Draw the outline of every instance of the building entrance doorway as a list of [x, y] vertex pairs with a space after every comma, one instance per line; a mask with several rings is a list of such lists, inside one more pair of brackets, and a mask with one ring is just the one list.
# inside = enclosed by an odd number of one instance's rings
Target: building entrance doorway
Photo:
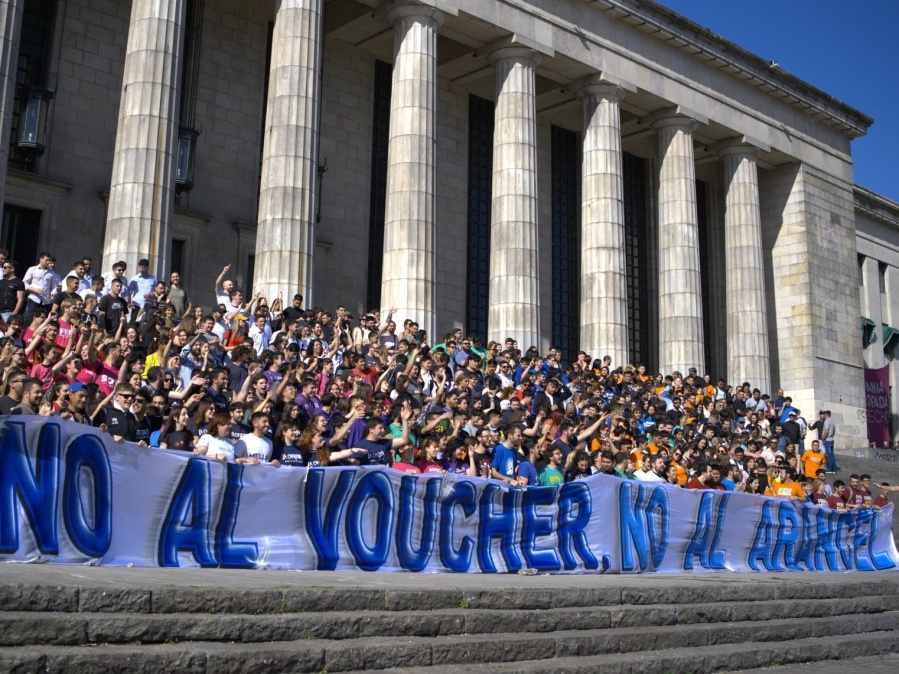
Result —
[[41, 220], [43, 211], [6, 204], [3, 211], [2, 236], [2, 247], [9, 251], [10, 259], [15, 260], [18, 264], [17, 274], [22, 277], [26, 269], [36, 263], [39, 252], [39, 241]]

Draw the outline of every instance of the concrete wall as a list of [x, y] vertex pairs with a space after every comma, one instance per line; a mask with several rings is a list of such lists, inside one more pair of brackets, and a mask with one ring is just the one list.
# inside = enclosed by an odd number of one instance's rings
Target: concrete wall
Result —
[[766, 258], [766, 275], [773, 381], [790, 394], [806, 418], [814, 418], [818, 408], [830, 409], [838, 428], [837, 441], [839, 447], [857, 447], [865, 440], [863, 368], [860, 345], [859, 306], [851, 186], [803, 164], [760, 173], [760, 184], [763, 236]]

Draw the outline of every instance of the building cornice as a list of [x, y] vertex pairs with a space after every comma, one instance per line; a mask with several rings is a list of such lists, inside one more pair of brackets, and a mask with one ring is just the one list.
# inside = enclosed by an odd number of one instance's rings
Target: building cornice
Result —
[[603, 9], [612, 15], [669, 43], [688, 54], [723, 69], [759, 88], [774, 97], [784, 99], [813, 118], [836, 128], [851, 138], [863, 136], [875, 120], [832, 96], [717, 34], [652, 0], [583, 0]]
[[899, 203], [893, 201], [888, 198], [858, 185], [854, 185], [853, 189], [854, 203], [855, 210], [862, 212], [892, 227], [899, 228]]

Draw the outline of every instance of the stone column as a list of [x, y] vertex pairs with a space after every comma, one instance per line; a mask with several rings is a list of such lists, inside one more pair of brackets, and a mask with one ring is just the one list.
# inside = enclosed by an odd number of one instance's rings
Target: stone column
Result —
[[880, 264], [878, 260], [866, 255], [863, 260], [861, 272], [864, 284], [859, 288], [861, 316], [871, 319], [875, 324], [875, 340], [864, 348], [863, 355], [865, 366], [874, 369], [883, 367], [886, 363], [886, 355], [883, 348], [882, 333], [882, 327], [886, 313], [882, 305], [882, 294], [880, 290]]
[[492, 53], [489, 58], [496, 68], [497, 86], [493, 163], [488, 331], [489, 339], [502, 342], [509, 336], [517, 341], [522, 352], [533, 346], [540, 348], [538, 244], [537, 173], [535, 85], [535, 73], [540, 54], [532, 50], [520, 47], [504, 47]]
[[[884, 320], [890, 327], [899, 328], [899, 269], [891, 265], [886, 268], [885, 284], [886, 288], [884, 311]], [[890, 405], [891, 421], [891, 440], [895, 441], [899, 432], [899, 360], [895, 356], [899, 354], [899, 347], [894, 347], [893, 358], [889, 358], [891, 395]], [[883, 347], [882, 342], [877, 342]]]
[[630, 363], [629, 354], [622, 163], [619, 104], [625, 93], [620, 86], [602, 83], [587, 83], [578, 93], [584, 104], [584, 120], [581, 237], [581, 348], [595, 358], [611, 355], [613, 366], [618, 367]]
[[735, 143], [721, 149], [718, 154], [723, 158], [726, 193], [725, 218], [726, 318], [728, 366], [727, 376], [730, 383], [737, 384], [747, 381], [765, 393], [771, 393], [771, 382], [762, 240], [757, 165], [758, 149], [745, 143]]
[[270, 300], [281, 290], [286, 298], [300, 292], [307, 307], [313, 305], [316, 201], [317, 197], [318, 135], [320, 121], [322, 21], [323, 0], [281, 0], [277, 10], [273, 38], [261, 173], [257, 233], [254, 264], [254, 290], [265, 292]]
[[436, 341], [436, 178], [437, 82], [436, 67], [437, 31], [443, 19], [442, 11], [420, 4], [405, 1], [393, 7], [386, 16], [395, 26], [395, 56], [392, 79], [381, 299], [384, 312], [395, 307], [394, 319], [400, 326], [407, 317], [415, 321], [428, 332], [429, 339]]
[[701, 375], [705, 369], [697, 206], [696, 201], [694, 156], [692, 134], [698, 123], [687, 117], [676, 115], [657, 120], [652, 127], [658, 132], [660, 166], [659, 175], [658, 233], [659, 257], [658, 267], [659, 289], [659, 370], [666, 374], [676, 370], [685, 375], [690, 367], [696, 367]]
[[150, 261], [150, 272], [162, 279], [168, 270], [174, 205], [175, 177], [175, 154], [179, 115], [179, 93], [186, 0], [133, 0], [122, 84], [122, 92], [110, 189], [102, 267], [101, 271], [109, 271], [118, 259], [128, 263], [128, 277], [137, 269], [137, 260], [147, 257]]
[[0, 207], [4, 204], [7, 169], [9, 154], [12, 115], [15, 102], [17, 66], [22, 18], [22, 6], [25, 0], [0, 0], [0, 107], [0, 160]]

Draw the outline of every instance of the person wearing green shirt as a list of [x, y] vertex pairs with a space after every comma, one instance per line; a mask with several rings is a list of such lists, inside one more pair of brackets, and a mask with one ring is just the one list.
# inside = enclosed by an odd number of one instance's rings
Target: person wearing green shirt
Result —
[[563, 454], [561, 449], [557, 447], [552, 447], [548, 450], [547, 463], [540, 473], [539, 478], [539, 482], [540, 486], [548, 486], [561, 485], [565, 483], [564, 475], [560, 468], [563, 458]]

